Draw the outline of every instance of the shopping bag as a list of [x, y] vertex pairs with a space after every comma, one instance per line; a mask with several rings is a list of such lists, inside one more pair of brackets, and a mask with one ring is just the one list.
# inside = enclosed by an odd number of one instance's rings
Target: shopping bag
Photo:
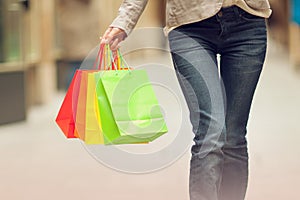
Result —
[[76, 113], [75, 124], [76, 129], [78, 137], [79, 138], [82, 140], [84, 140], [85, 136], [85, 128], [86, 112], [86, 108], [87, 82], [88, 71], [82, 70], [81, 71], [81, 77], [79, 89], [78, 100]]
[[75, 122], [78, 99], [79, 91], [79, 86], [81, 79], [81, 71], [77, 70], [76, 71], [71, 82], [66, 94], [55, 121], [58, 125], [67, 138], [76, 138], [77, 136], [75, 126]]
[[120, 134], [119, 133], [118, 128], [115, 122], [114, 117], [112, 113], [111, 107], [108, 101], [108, 99], [101, 80], [101, 72], [97, 72], [99, 73], [94, 73], [96, 85], [96, 95], [98, 103], [97, 105], [98, 107], [98, 113], [97, 111], [98, 117], [97, 116], [98, 121], [99, 125], [100, 124], [103, 136], [103, 143], [106, 144], [113, 144], [113, 141], [118, 138]]
[[126, 144], [150, 142], [167, 132], [167, 127], [158, 103], [155, 93], [145, 70], [109, 70], [111, 71], [106, 71], [95, 73], [96, 87], [96, 94], [97, 94], [101, 125], [105, 144]]
[[99, 123], [100, 119], [99, 116], [99, 112], [98, 103], [96, 99], [96, 86], [94, 74], [93, 72], [89, 72], [87, 76], [87, 81], [86, 106], [85, 131], [85, 135], [84, 140], [86, 144], [104, 144], [102, 131], [101, 127], [101, 123]]

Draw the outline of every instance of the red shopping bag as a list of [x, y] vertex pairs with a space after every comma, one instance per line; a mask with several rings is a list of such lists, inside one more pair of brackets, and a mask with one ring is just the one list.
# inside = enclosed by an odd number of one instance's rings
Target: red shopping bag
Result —
[[81, 75], [82, 71], [78, 70], [76, 70], [65, 97], [62, 104], [55, 121], [58, 125], [67, 138], [76, 138], [77, 136], [77, 132], [75, 126], [76, 113], [78, 100], [79, 92], [79, 88], [81, 79]]

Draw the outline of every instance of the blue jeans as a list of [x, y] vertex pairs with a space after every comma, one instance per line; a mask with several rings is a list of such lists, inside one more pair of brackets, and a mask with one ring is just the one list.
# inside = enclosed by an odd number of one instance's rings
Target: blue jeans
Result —
[[[171, 52], [177, 76], [190, 111], [190, 118], [195, 136], [193, 145], [191, 150], [192, 154], [190, 165], [190, 200], [240, 200], [244, 199], [247, 187], [248, 177], [248, 156], [246, 135], [248, 118], [253, 97], [259, 78], [265, 58], [267, 40], [265, 19], [249, 14], [234, 5], [233, 7], [223, 8], [217, 15], [202, 21], [180, 26], [169, 33], [169, 40]], [[220, 54], [220, 61], [218, 65], [217, 54]]]

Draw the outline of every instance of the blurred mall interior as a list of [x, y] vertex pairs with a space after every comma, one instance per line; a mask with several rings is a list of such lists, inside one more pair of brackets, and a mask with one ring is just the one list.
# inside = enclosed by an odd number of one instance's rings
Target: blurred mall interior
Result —
[[[97, 46], [100, 37], [117, 14], [121, 0], [0, 0], [0, 7], [0, 178], [0, 199], [14, 200], [61, 199], [107, 199], [111, 200], [124, 199], [166, 200], [171, 199], [188, 200], [188, 167], [190, 155], [188, 151], [171, 165], [155, 172], [138, 175], [123, 173], [103, 165], [88, 154], [80, 142], [64, 138], [54, 121], [73, 74], [93, 48]], [[267, 200], [300, 199], [299, 189], [300, 169], [300, 149], [299, 145], [300, 133], [300, 11], [299, 0], [270, 0], [273, 13], [268, 22], [269, 45], [265, 67], [254, 101], [249, 123], [250, 167], [250, 176], [247, 200]], [[130, 65], [142, 65], [148, 63], [159, 63], [173, 67], [167, 50], [167, 44], [161, 28], [164, 24], [164, 7], [161, 0], [150, 0], [138, 24], [137, 28], [122, 46], [122, 51], [127, 52], [126, 59]]]

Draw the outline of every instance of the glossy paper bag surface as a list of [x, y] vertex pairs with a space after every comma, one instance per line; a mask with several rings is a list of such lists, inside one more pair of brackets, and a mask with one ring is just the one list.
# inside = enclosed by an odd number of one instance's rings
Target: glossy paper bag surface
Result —
[[101, 105], [101, 101], [97, 100], [100, 105], [100, 113], [103, 130], [104, 135], [114, 144], [132, 143], [147, 142], [152, 141], [163, 134], [167, 132], [167, 128], [155, 94], [152, 86], [150, 82], [146, 70], [112, 70], [98, 73], [100, 77], [97, 84], [97, 97], [99, 92], [98, 88], [101, 88], [103, 94], [105, 92], [105, 98], [111, 113], [110, 120], [114, 120], [117, 128], [113, 129], [118, 131], [106, 132], [104, 128], [106, 121], [106, 116], [101, 115], [103, 111]]
[[81, 72], [83, 71], [77, 70], [74, 75], [66, 94], [56, 119], [56, 122], [63, 132], [67, 138], [76, 138], [77, 136], [77, 132], [75, 127], [75, 123], [77, 107], [78, 102], [79, 90], [81, 79]]

